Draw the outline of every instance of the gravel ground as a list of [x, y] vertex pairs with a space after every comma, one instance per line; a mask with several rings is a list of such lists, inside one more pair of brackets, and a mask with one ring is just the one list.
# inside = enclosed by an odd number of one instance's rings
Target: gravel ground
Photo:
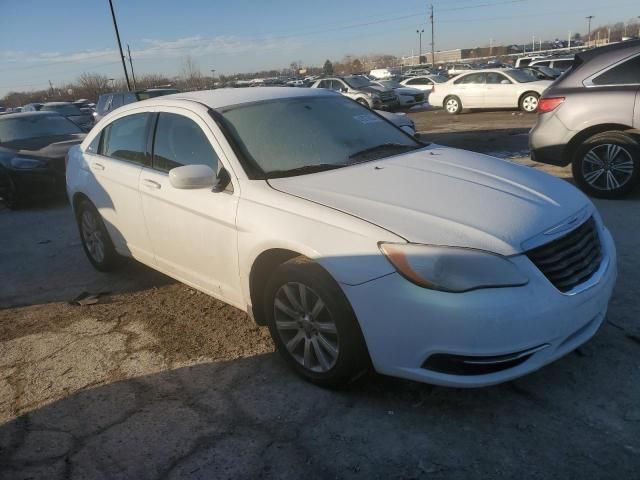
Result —
[[[619, 202], [597, 201], [619, 249], [619, 278], [605, 326], [586, 346], [538, 372], [508, 384], [477, 390], [449, 389], [371, 375], [344, 392], [324, 391], [298, 379], [280, 362], [265, 328], [258, 327], [239, 311], [130, 261], [120, 273], [106, 275], [93, 271], [83, 255], [68, 205], [61, 204], [15, 212], [0, 210], [0, 448], [0, 478], [84, 479], [245, 478], [499, 478], [638, 478], [640, 464], [640, 304], [637, 293], [640, 282], [640, 218], [637, 213], [640, 194]], [[465, 114], [453, 118], [438, 111], [411, 114], [435, 142], [482, 151], [498, 151], [527, 165], [525, 132], [535, 118], [506, 112]], [[74, 306], [67, 302], [82, 292], [107, 292], [96, 305]], [[566, 168], [551, 171], [566, 178]]]

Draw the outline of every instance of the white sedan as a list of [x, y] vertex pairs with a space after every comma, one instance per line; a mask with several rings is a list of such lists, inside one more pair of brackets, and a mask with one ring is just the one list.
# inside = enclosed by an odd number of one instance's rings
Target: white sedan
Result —
[[543, 92], [553, 82], [548, 80], [537, 80], [523, 71], [514, 69], [489, 69], [462, 74], [434, 87], [429, 97], [429, 103], [434, 106], [442, 106], [449, 114], [458, 114], [465, 108], [519, 108], [525, 112], [532, 113], [537, 110], [538, 101]]
[[400, 84], [404, 86], [421, 90], [427, 92], [431, 92], [434, 86], [448, 81], [448, 78], [443, 76], [437, 75], [424, 75], [422, 76], [411, 77], [401, 81]]
[[408, 108], [426, 103], [426, 97], [425, 92], [420, 89], [405, 86], [394, 80], [372, 80], [372, 84], [380, 86], [380, 87], [393, 90], [397, 96], [401, 108]]
[[220, 89], [159, 97], [121, 107], [101, 120], [68, 156], [67, 189], [88, 260], [101, 272], [117, 267], [120, 256], [131, 257], [199, 290], [248, 312], [259, 325], [268, 325], [277, 348], [293, 370], [319, 385], [334, 386], [349, 382], [371, 367], [380, 373], [443, 385], [470, 387], [501, 383], [535, 370], [573, 350], [593, 336], [603, 322], [616, 276], [616, 254], [612, 238], [590, 200], [568, 183], [538, 171], [479, 154], [419, 142], [363, 106], [334, 92], [319, 89], [269, 88], [256, 89]]

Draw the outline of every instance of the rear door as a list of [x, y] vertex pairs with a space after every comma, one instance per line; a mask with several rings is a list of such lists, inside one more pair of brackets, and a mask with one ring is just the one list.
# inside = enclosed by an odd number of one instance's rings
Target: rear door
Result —
[[150, 113], [134, 113], [115, 120], [105, 127], [86, 152], [87, 161], [91, 175], [88, 181], [91, 200], [100, 212], [116, 248], [119, 252], [131, 255], [144, 263], [152, 264], [153, 256], [144, 223], [144, 219], [138, 187], [140, 173], [148, 158], [146, 154], [146, 137]]
[[485, 104], [486, 73], [473, 73], [469, 74], [464, 74], [454, 81], [454, 86], [453, 93], [459, 97], [464, 108], [483, 108]]
[[486, 87], [484, 101], [485, 108], [511, 108], [517, 106], [518, 102], [518, 85], [501, 73], [495, 72], [486, 72]]
[[229, 188], [225, 192], [214, 193], [211, 188], [187, 189], [176, 189], [170, 183], [168, 174], [170, 170], [179, 166], [201, 164], [208, 165], [217, 172], [221, 165], [222, 151], [210, 128], [197, 114], [181, 108], [168, 108], [158, 114], [153, 131], [152, 165], [143, 168], [139, 185], [145, 219], [158, 269], [180, 280], [236, 305], [241, 304], [237, 251], [237, 234], [235, 222], [239, 196], [238, 186]]

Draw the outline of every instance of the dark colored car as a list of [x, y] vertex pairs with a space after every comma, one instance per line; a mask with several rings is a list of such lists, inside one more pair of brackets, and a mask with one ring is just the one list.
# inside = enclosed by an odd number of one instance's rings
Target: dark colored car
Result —
[[561, 71], [553, 68], [544, 66], [535, 65], [531, 66], [522, 67], [518, 68], [518, 69], [530, 74], [537, 80], [554, 80], [563, 74]]
[[85, 136], [80, 127], [63, 116], [52, 112], [25, 112], [27, 113], [8, 114], [0, 117], [0, 194], [9, 208], [16, 208], [31, 200], [65, 194], [65, 157], [69, 149], [74, 145], [81, 143]]
[[582, 190], [593, 196], [607, 198], [621, 197], [634, 188], [640, 181], [640, 40], [632, 40], [605, 46], [576, 54], [573, 67], [554, 82], [545, 92], [538, 105], [538, 121], [530, 133], [529, 142], [534, 161], [562, 166], [572, 164], [573, 177]]
[[58, 113], [76, 124], [86, 131], [90, 130], [93, 125], [93, 119], [91, 114], [83, 112], [81, 110], [78, 106], [70, 102], [50, 102], [42, 104], [40, 111], [46, 111]]
[[93, 115], [96, 123], [109, 113], [114, 110], [124, 105], [144, 100], [155, 97], [179, 93], [179, 90], [171, 88], [156, 88], [131, 92], [116, 92], [100, 95], [96, 106], [96, 110]]

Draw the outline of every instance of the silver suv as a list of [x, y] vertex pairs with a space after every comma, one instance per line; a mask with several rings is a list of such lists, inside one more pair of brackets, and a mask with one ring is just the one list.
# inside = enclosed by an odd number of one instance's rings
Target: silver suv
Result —
[[318, 80], [312, 86], [312, 88], [322, 88], [336, 91], [354, 100], [371, 109], [391, 110], [399, 106], [399, 99], [392, 89], [375, 85], [367, 78], [361, 75], [352, 75], [341, 77], [329, 77]]
[[594, 197], [615, 198], [625, 195], [637, 184], [640, 177], [640, 40], [632, 40], [602, 47], [577, 54], [571, 69], [552, 84], [545, 92], [538, 105], [538, 121], [530, 133], [529, 142], [533, 161], [564, 166], [571, 163], [575, 182], [586, 192]]

